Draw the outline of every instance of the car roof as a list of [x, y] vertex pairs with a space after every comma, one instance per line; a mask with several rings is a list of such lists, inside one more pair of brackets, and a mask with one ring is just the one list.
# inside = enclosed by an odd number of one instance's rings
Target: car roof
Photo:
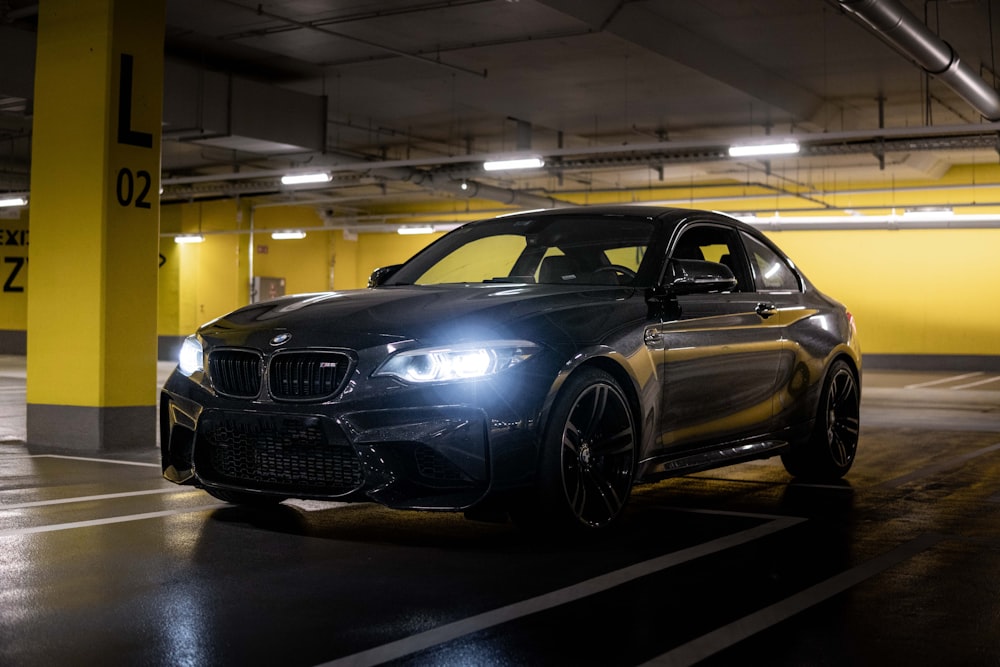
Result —
[[535, 210], [503, 215], [498, 217], [503, 220], [524, 218], [559, 217], [569, 216], [590, 217], [607, 216], [641, 218], [658, 221], [665, 224], [676, 224], [693, 217], [708, 221], [716, 221], [731, 224], [741, 229], [756, 232], [755, 228], [722, 213], [707, 210], [644, 205], [615, 204], [609, 205], [577, 206]]
[[544, 217], [557, 217], [574, 216], [591, 218], [604, 216], [646, 219], [661, 225], [661, 232], [672, 235], [679, 226], [693, 218], [695, 222], [713, 222], [722, 223], [740, 230], [761, 241], [787, 258], [787, 256], [758, 229], [751, 225], [720, 212], [701, 209], [644, 205], [613, 204], [608, 205], [573, 206], [550, 209], [541, 209], [509, 214], [469, 223], [473, 225], [483, 222], [502, 220], [533, 219]]

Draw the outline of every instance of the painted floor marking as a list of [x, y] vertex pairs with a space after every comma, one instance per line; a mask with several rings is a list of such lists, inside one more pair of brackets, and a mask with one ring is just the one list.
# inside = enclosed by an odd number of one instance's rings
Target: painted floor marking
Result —
[[973, 372], [955, 376], [951, 376], [930, 381], [915, 384], [905, 385], [902, 389], [912, 389], [928, 387], [957, 381], [978, 376], [983, 375], [983, 372]]
[[159, 468], [162, 466], [157, 463], [150, 463], [108, 459], [94, 458], [64, 455], [44, 454], [30, 456], [33, 458], [54, 458], [59, 459], [92, 462], [149, 467]]
[[0, 538], [75, 529], [144, 520], [212, 510], [229, 506], [224, 503], [217, 503], [209, 505], [129, 515], [57, 524], [0, 530]]
[[749, 529], [639, 563], [548, 593], [502, 607], [322, 664], [318, 667], [368, 667], [404, 657], [458, 638], [609, 590], [639, 578], [727, 549], [753, 541], [806, 521], [797, 517], [782, 517]]
[[11, 504], [0, 504], [0, 511], [57, 505], [83, 502], [104, 500], [138, 496], [158, 494], [186, 493], [196, 490], [192, 487], [176, 487], [127, 492], [115, 493], [45, 500]]
[[952, 390], [957, 390], [966, 389], [996, 382], [1000, 382], [1000, 376], [994, 376], [978, 381], [956, 386], [951, 387]]
[[928, 533], [901, 545], [862, 564], [808, 588], [798, 593], [684, 644], [645, 663], [643, 667], [684, 667], [695, 664], [740, 642], [859, 584], [902, 562], [909, 560], [943, 540], [945, 536]]
[[932, 476], [956, 468], [972, 459], [1000, 450], [1000, 442], [962, 455], [950, 458], [936, 464], [929, 465], [907, 474], [875, 485], [875, 488], [896, 488], [915, 480]]

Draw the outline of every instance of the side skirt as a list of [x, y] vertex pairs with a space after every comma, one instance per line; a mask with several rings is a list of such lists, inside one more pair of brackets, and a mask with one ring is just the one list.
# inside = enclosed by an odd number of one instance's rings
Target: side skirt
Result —
[[716, 449], [687, 452], [678, 457], [659, 457], [640, 462], [638, 480], [649, 481], [717, 468], [756, 459], [767, 458], [778, 455], [790, 447], [790, 443], [785, 440], [772, 439], [758, 442], [731, 445]]

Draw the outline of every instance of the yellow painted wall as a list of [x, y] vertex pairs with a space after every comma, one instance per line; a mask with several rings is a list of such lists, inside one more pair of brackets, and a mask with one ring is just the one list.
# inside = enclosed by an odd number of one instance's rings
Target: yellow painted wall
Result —
[[[179, 327], [180, 297], [180, 265], [182, 248], [170, 238], [161, 237], [159, 247], [158, 294], [158, 320], [157, 327], [158, 335], [180, 335]], [[176, 206], [161, 207], [161, 232], [181, 232], [182, 208]]]
[[358, 246], [354, 285], [359, 288], [367, 285], [368, 278], [373, 270], [380, 267], [401, 263], [433, 241], [444, 234], [440, 233], [421, 235], [401, 235], [393, 233], [381, 233], [377, 234], [358, 234]]
[[[256, 209], [254, 216], [255, 229], [267, 230], [255, 234], [254, 275], [259, 276], [284, 278], [286, 294], [326, 291], [330, 289], [329, 261], [330, 255], [330, 236], [338, 232], [321, 230], [309, 231], [313, 227], [318, 227], [323, 223], [313, 208], [304, 207], [288, 207], [272, 208]], [[307, 233], [306, 238], [297, 240], [275, 240], [270, 237], [270, 232], [277, 229], [301, 229]]]
[[864, 352], [886, 354], [957, 354], [1000, 355], [1000, 262], [1000, 229], [956, 229], [952, 230], [895, 230], [787, 231], [767, 233], [769, 237], [785, 250], [818, 288], [846, 304], [856, 318]]
[[204, 243], [179, 245], [170, 237], [161, 238], [160, 254], [167, 259], [160, 268], [158, 323], [158, 334], [163, 335], [185, 335], [192, 332], [201, 324], [245, 304], [248, 292], [247, 234], [228, 233], [248, 226], [245, 213], [241, 218], [234, 200], [162, 207], [161, 230], [165, 233], [192, 233], [200, 231], [205, 235]]
[[330, 237], [329, 247], [330, 253], [329, 265], [330, 269], [330, 284], [332, 289], [339, 290], [358, 288], [357, 280], [358, 270], [357, 266], [358, 258], [358, 241], [356, 237], [348, 238], [349, 235], [340, 231], [332, 231]]

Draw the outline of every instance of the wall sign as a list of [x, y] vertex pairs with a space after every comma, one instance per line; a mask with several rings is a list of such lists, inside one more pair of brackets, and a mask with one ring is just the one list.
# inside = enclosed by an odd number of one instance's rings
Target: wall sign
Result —
[[[154, 137], [152, 133], [138, 130], [133, 127], [134, 81], [135, 60], [133, 55], [123, 51], [120, 55], [117, 144], [129, 146], [152, 150]], [[118, 170], [115, 180], [115, 192], [117, 204], [124, 208], [151, 209], [150, 193], [154, 183], [153, 175], [146, 169], [136, 169], [125, 165]]]
[[23, 293], [25, 290], [22, 279], [18, 279], [28, 261], [28, 257], [9, 257], [4, 258], [3, 267], [2, 265], [3, 272], [0, 272], [0, 278], [6, 274], [2, 288], [2, 292], [7, 293]]

